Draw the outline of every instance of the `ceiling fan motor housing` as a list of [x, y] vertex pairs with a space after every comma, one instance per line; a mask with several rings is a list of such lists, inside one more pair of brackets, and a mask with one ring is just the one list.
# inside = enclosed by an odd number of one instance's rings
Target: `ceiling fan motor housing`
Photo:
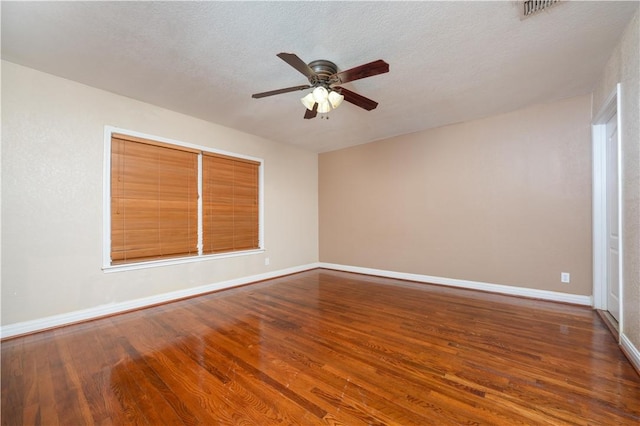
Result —
[[316, 60], [309, 63], [308, 66], [314, 71], [316, 75], [308, 77], [310, 84], [314, 86], [318, 85], [322, 85], [327, 87], [331, 84], [338, 82], [337, 77], [331, 78], [337, 73], [338, 69], [336, 65], [332, 62], [327, 60]]

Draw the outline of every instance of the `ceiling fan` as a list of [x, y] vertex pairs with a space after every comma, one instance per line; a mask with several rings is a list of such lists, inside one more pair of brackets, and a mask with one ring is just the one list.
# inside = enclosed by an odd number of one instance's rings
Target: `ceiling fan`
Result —
[[307, 64], [294, 53], [280, 53], [276, 55], [308, 78], [309, 84], [296, 86], [254, 94], [252, 98], [259, 98], [312, 88], [311, 92], [301, 99], [306, 108], [304, 119], [311, 119], [316, 117], [318, 113], [326, 113], [338, 107], [343, 100], [367, 110], [372, 110], [376, 108], [378, 103], [338, 85], [356, 80], [389, 72], [389, 64], [381, 59], [346, 70], [339, 72], [337, 67], [333, 62], [326, 60], [316, 60]]

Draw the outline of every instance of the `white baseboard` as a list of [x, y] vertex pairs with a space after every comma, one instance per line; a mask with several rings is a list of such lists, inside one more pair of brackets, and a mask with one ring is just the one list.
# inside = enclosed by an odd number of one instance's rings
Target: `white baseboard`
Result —
[[640, 350], [634, 346], [634, 345], [627, 336], [623, 333], [620, 337], [620, 344], [624, 350], [626, 355], [629, 360], [640, 374]]
[[168, 302], [242, 285], [317, 268], [319, 267], [318, 262], [295, 267], [219, 282], [197, 287], [161, 294], [114, 304], [104, 305], [23, 322], [0, 326], [0, 338], [3, 339], [85, 321]]
[[412, 281], [450, 286], [518, 296], [547, 300], [580, 305], [592, 306], [592, 297], [558, 292], [503, 285], [457, 279], [439, 277], [375, 269], [360, 267], [326, 263], [320, 262], [319, 267], [328, 269], [365, 274]]

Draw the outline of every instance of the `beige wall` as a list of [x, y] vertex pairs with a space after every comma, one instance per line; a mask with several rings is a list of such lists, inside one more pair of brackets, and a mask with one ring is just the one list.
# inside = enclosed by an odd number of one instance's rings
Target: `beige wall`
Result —
[[[2, 62], [2, 326], [161, 294], [312, 263], [318, 261], [317, 154], [260, 138], [6, 62]], [[265, 174], [265, 230], [266, 252], [262, 254], [107, 274], [102, 271], [102, 250], [104, 130], [105, 124], [157, 136], [263, 158]], [[264, 257], [270, 257], [270, 266], [264, 266]]]
[[[320, 261], [331, 263], [585, 295], [592, 294], [590, 96], [582, 96], [488, 118], [435, 129], [319, 155], [320, 239]], [[560, 272], [571, 272], [571, 284], [560, 284]]]
[[623, 331], [636, 348], [640, 348], [640, 17], [637, 9], [635, 15], [626, 29], [620, 42], [612, 53], [593, 95], [593, 112], [594, 116], [600, 111], [607, 98], [615, 89], [617, 83], [621, 83], [621, 113], [622, 160], [623, 236], [623, 300], [624, 306]]

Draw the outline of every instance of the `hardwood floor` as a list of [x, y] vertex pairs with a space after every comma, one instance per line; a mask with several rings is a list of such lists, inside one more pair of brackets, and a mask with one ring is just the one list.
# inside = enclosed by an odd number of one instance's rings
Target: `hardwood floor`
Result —
[[296, 425], [430, 425], [466, 424], [635, 425], [640, 424], [640, 378], [623, 355], [600, 318], [588, 308], [325, 270], [315, 270], [82, 324], [9, 340], [2, 343], [2, 391], [1, 420], [3, 425], [179, 424]]

